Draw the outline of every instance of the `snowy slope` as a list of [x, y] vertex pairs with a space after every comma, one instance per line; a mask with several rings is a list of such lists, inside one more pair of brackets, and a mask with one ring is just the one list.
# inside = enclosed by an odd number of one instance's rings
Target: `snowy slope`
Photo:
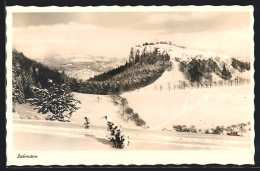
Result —
[[236, 124], [244, 122], [251, 121], [253, 114], [250, 108], [252, 101], [250, 101], [250, 89], [248, 85], [244, 86], [231, 87], [192, 89], [166, 91], [143, 91], [143, 90], [125, 93], [121, 96], [127, 99], [130, 106], [144, 119], [151, 129], [160, 130], [164, 128], [171, 129], [173, 125], [188, 125], [186, 126], [194, 125], [198, 128], [206, 129], [207, 128], [211, 128], [217, 126]]
[[[177, 87], [180, 82], [184, 81], [188, 82], [183, 73], [179, 69], [179, 62], [174, 59], [178, 58], [181, 61], [190, 62], [193, 58], [198, 59], [207, 59], [211, 58], [221, 69], [224, 63], [231, 74], [233, 79], [237, 77], [237, 76], [249, 79], [250, 77], [250, 71], [240, 72], [232, 67], [232, 58], [229, 56], [212, 52], [190, 49], [167, 44], [157, 44], [153, 45], [134, 47], [134, 54], [139, 53], [152, 53], [157, 47], [160, 54], [168, 54], [173, 65], [173, 69], [165, 71], [160, 78], [153, 83], [147, 86], [135, 91], [123, 93], [122, 97], [127, 98], [131, 107], [147, 122], [151, 129], [162, 129], [164, 128], [171, 129], [174, 124], [179, 124], [194, 125], [201, 128], [209, 128], [218, 125], [226, 125], [249, 121], [252, 117], [250, 114], [250, 86], [248, 85], [232, 87], [219, 87], [196, 89], [189, 88], [184, 90]], [[224, 80], [214, 73], [212, 73], [212, 81]]]
[[[230, 56], [218, 53], [207, 51], [191, 49], [185, 47], [181, 47], [176, 45], [164, 44], [157, 44], [153, 45], [137, 46], [133, 47], [134, 56], [134, 58], [138, 52], [140, 54], [138, 55], [149, 53], [153, 53], [157, 48], [157, 53], [162, 54], [168, 54], [173, 65], [173, 69], [171, 71], [167, 70], [166, 70], [160, 78], [152, 84], [148, 86], [143, 88], [143, 89], [147, 90], [148, 89], [159, 89], [160, 86], [162, 86], [162, 89], [168, 89], [169, 87], [169, 83], [172, 87], [172, 85], [178, 85], [180, 81], [188, 81], [184, 76], [182, 72], [179, 71], [179, 62], [184, 61], [188, 63], [189, 62], [193, 59], [202, 60], [212, 59], [222, 71], [224, 63], [225, 65], [227, 70], [229, 70], [232, 75], [233, 78], [237, 77], [248, 78], [249, 78], [250, 74], [250, 71], [246, 71], [242, 72], [242, 73], [232, 67], [232, 57]], [[222, 80], [221, 78], [214, 73], [212, 73], [212, 81], [218, 81]]]

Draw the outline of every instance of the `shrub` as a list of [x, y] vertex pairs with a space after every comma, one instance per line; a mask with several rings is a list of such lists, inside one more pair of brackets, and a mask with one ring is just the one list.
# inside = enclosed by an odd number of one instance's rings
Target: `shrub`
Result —
[[136, 120], [136, 125], [138, 126], [142, 126], [146, 125], [146, 123], [143, 119], [139, 118]]
[[133, 120], [135, 121], [139, 118], [139, 114], [138, 113], [134, 113], [132, 116]]
[[175, 130], [178, 132], [190, 132], [197, 133], [197, 131], [194, 125], [191, 125], [189, 129], [186, 125], [174, 125], [173, 128]]
[[88, 118], [87, 117], [83, 118], [85, 119], [85, 121], [84, 125], [86, 129], [89, 129], [89, 126], [90, 122]]
[[194, 125], [191, 125], [190, 128], [189, 132], [197, 133], [197, 131]]
[[211, 134], [211, 130], [209, 129], [207, 129], [203, 132], [206, 134]]
[[178, 132], [182, 132], [182, 126], [180, 125], [174, 125], [173, 128], [175, 130]]
[[130, 115], [134, 113], [133, 109], [129, 107], [128, 106], [125, 110], [126, 114], [129, 114]]
[[215, 130], [214, 128], [213, 130], [213, 134], [222, 134], [224, 130], [224, 126], [220, 127], [221, 126], [216, 126]]
[[239, 130], [240, 135], [241, 135], [246, 132], [246, 128], [245, 130], [246, 124], [245, 123], [241, 123], [237, 125], [237, 126]]

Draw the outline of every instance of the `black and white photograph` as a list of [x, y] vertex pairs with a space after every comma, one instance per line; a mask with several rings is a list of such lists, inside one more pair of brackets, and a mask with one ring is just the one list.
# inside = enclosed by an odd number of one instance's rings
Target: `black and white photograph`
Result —
[[222, 164], [254, 164], [254, 77], [253, 6], [224, 6], [146, 7], [142, 6], [134, 7], [24, 7], [7, 7], [7, 90], [7, 164], [12, 165], [43, 165], [56, 164], [60, 165], [79, 164], [93, 165], [98, 164], [114, 165], [119, 164], [203, 164], [217, 163]]

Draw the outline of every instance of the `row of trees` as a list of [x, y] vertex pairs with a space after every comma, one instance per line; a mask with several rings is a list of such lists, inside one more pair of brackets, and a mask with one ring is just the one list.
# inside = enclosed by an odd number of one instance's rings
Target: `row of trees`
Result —
[[201, 81], [200, 83], [194, 82], [196, 83], [180, 80], [177, 82], [168, 82], [167, 84], [163, 85], [154, 85], [154, 90], [157, 91], [168, 90], [166, 91], [181, 90], [199, 88], [205, 88], [220, 87], [235, 86], [239, 86], [250, 83], [250, 79], [245, 79], [241, 77], [237, 77], [234, 79], [228, 80], [210, 81], [204, 80], [206, 81]]
[[185, 125], [173, 125], [173, 130], [177, 131], [178, 132], [189, 132], [196, 133], [213, 134], [229, 135], [232, 136], [244, 136], [242, 135], [248, 131], [251, 131], [250, 126], [250, 122], [248, 122], [246, 123], [234, 124], [226, 127], [224, 126], [217, 126], [213, 128], [205, 129], [198, 129], [193, 125], [192, 125], [189, 127], [188, 127]]
[[[142, 46], [152, 45], [159, 44], [165, 44], [172, 45], [182, 48], [187, 48], [183, 46], [179, 46], [177, 45], [172, 43], [172, 41], [167, 41], [169, 42], [165, 41], [161, 41], [159, 42], [154, 43], [152, 42], [150, 43], [146, 42], [142, 44]], [[141, 45], [137, 45], [135, 46], [140, 47], [141, 47]]]
[[121, 114], [127, 123], [130, 120], [134, 121], [137, 126], [141, 126], [142, 127], [147, 128], [146, 126], [146, 122], [141, 118], [140, 118], [139, 114], [134, 112], [134, 110], [130, 107], [129, 106], [128, 102], [126, 98], [122, 98], [121, 96], [117, 95], [111, 95], [111, 97], [113, 101], [114, 105], [120, 105], [122, 109], [122, 114]]

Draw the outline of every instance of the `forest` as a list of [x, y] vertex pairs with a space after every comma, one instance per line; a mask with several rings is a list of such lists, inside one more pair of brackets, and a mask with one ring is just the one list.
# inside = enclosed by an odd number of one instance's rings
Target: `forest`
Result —
[[93, 94], [119, 94], [126, 91], [130, 91], [144, 87], [152, 83], [158, 79], [162, 75], [165, 70], [171, 66], [170, 58], [168, 54], [162, 54], [164, 55], [159, 54], [158, 55], [156, 51], [152, 53], [142, 54], [141, 56], [137, 56], [133, 59], [130, 54], [130, 60], [124, 65], [117, 68], [104, 73], [100, 75], [95, 76], [86, 81], [79, 81], [79, 92]]
[[40, 63], [35, 61], [28, 58], [22, 53], [17, 51], [18, 50], [13, 50], [12, 67], [12, 73], [13, 95], [13, 101], [17, 103], [24, 103], [26, 98], [27, 99], [33, 97], [32, 86], [33, 86], [44, 89], [49, 87], [49, 82], [47, 81], [52, 80], [54, 84], [60, 85], [64, 83], [68, 83], [72, 82], [73, 79], [69, 78], [64, 72], [61, 73], [57, 70], [53, 70], [45, 66]]

